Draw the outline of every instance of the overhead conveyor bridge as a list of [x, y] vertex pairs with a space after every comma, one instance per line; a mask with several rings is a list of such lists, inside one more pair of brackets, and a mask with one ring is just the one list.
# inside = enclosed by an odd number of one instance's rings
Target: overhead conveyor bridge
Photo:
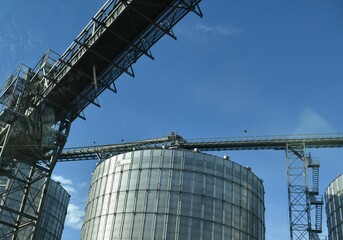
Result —
[[137, 150], [157, 148], [179, 148], [191, 150], [196, 149], [203, 151], [246, 150], [286, 150], [287, 145], [304, 145], [308, 148], [338, 148], [343, 147], [343, 134], [324, 134], [290, 135], [262, 136], [250, 136], [221, 138], [212, 138], [192, 139], [186, 140], [180, 136], [175, 134], [170, 135], [165, 137], [131, 142], [105, 145], [83, 147], [69, 148], [64, 149], [60, 156], [59, 161], [97, 160], [101, 160], [113, 155]]
[[339, 148], [343, 147], [343, 134], [320, 134], [298, 135], [258, 136], [250, 136], [223, 138], [201, 139], [194, 139], [186, 140], [175, 133], [165, 137], [118, 144], [104, 145], [64, 149], [60, 156], [59, 161], [62, 162], [86, 160], [98, 160], [102, 161], [107, 159], [114, 155], [120, 154], [137, 150], [152, 149], [171, 149], [178, 148], [199, 151], [220, 151], [243, 150], [284, 150], [286, 153], [286, 158], [288, 185], [289, 219], [290, 225], [290, 240], [316, 240], [320, 239], [319, 235], [322, 231], [322, 214], [323, 198], [319, 191], [319, 170], [320, 164], [312, 159], [311, 155], [306, 152], [306, 148]]

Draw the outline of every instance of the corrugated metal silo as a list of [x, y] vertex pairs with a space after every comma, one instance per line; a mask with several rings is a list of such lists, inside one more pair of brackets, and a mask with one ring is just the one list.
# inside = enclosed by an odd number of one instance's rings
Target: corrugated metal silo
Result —
[[343, 239], [343, 174], [338, 177], [332, 182], [331, 182], [326, 191], [325, 196], [326, 203], [327, 221], [328, 226], [329, 240], [339, 240]]
[[66, 218], [68, 205], [69, 204], [70, 196], [66, 190], [61, 186], [59, 182], [54, 182], [56, 181], [51, 180], [48, 187], [48, 190], [44, 206], [43, 213], [41, 217], [38, 222], [37, 230], [38, 232], [37, 239], [52, 240], [61, 240], [62, 234], [64, 227], [64, 223]]
[[[35, 235], [36, 233], [36, 239], [53, 240], [60, 240], [62, 236], [62, 232], [64, 227], [64, 222], [66, 217], [70, 196], [64, 188], [57, 182], [50, 180], [49, 184], [42, 214], [36, 226]], [[6, 207], [9, 207], [13, 209], [18, 209], [21, 205], [22, 195], [11, 195], [11, 198], [6, 200]], [[13, 188], [17, 187], [14, 182], [10, 179], [6, 177], [2, 176], [0, 179], [0, 195], [9, 188]], [[29, 226], [18, 232], [17, 237], [18, 240], [25, 239], [30, 239], [33, 235], [33, 227], [29, 225]], [[29, 199], [31, 206], [38, 207], [39, 199], [34, 196], [41, 190], [34, 185], [30, 187], [30, 192], [31, 194]], [[4, 232], [8, 232], [10, 228], [8, 229], [3, 225], [1, 230]], [[28, 212], [33, 211], [35, 209], [31, 208], [26, 210]], [[6, 218], [6, 214], [2, 214], [2, 218]], [[2, 200], [0, 204], [3, 204]], [[39, 186], [41, 184], [36, 184]]]
[[264, 188], [261, 180], [248, 169], [228, 160], [214, 156], [197, 152], [178, 150], [157, 149], [153, 150], [136, 151], [115, 156], [100, 163], [96, 168], [93, 174], [84, 224], [82, 228], [82, 240], [123, 239], [182, 239], [207, 240], [230, 239], [265, 240], [264, 207]]

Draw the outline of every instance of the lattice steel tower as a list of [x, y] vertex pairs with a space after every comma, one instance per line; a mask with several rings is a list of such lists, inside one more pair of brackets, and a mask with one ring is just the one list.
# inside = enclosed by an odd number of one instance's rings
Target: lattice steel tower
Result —
[[287, 144], [286, 147], [287, 172], [288, 182], [289, 221], [290, 223], [290, 240], [297, 240], [307, 239], [312, 240], [319, 240], [320, 238], [318, 234], [322, 232], [322, 216], [323, 196], [319, 194], [319, 170], [320, 164], [312, 159], [311, 155], [306, 153], [305, 143], [300, 143], [296, 144]]

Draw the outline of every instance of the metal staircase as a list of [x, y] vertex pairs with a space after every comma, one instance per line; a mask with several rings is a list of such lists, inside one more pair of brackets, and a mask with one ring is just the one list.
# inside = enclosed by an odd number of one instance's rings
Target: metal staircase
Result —
[[323, 196], [319, 194], [319, 171], [320, 163], [318, 162], [314, 162], [310, 154], [309, 157], [309, 163], [308, 167], [312, 170], [312, 188], [310, 192], [309, 190], [309, 197], [311, 208], [312, 209], [313, 209], [314, 226], [312, 225], [309, 232], [313, 236], [312, 239], [317, 239], [314, 237], [320, 233], [322, 233], [322, 216], [323, 200]]

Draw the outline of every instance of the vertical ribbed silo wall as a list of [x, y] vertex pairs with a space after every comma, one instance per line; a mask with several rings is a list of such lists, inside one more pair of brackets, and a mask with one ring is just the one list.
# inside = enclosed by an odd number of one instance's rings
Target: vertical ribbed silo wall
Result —
[[[70, 196], [64, 188], [57, 182], [50, 180], [45, 201], [44, 207], [41, 215], [37, 223], [36, 229], [37, 239], [52, 240], [60, 240], [62, 236], [62, 232], [64, 227], [64, 222], [66, 217]], [[26, 211], [30, 213], [34, 211], [38, 207], [40, 199], [35, 196], [40, 190], [37, 186], [42, 185], [38, 183], [34, 184], [30, 187], [30, 193], [29, 200], [31, 204], [35, 209], [31, 208]], [[6, 177], [0, 177], [0, 193], [1, 195], [4, 191], [8, 191], [8, 188], [13, 188], [17, 187], [12, 180]], [[33, 232], [33, 226], [28, 226], [19, 232], [16, 239], [21, 240], [31, 239]], [[7, 202], [7, 207], [11, 208], [16, 209], [21, 205], [22, 195], [18, 194], [16, 195], [11, 195], [11, 198]], [[4, 229], [6, 228], [3, 224], [2, 229], [5, 233], [11, 229]]]
[[37, 239], [52, 240], [60, 240], [62, 236], [62, 231], [63, 233], [65, 219], [67, 214], [67, 210], [70, 198], [70, 196], [66, 190], [57, 182], [50, 180], [47, 195], [45, 201], [43, 212], [40, 219], [38, 221], [38, 225], [37, 229], [38, 233], [37, 235]]
[[191, 151], [158, 149], [132, 152], [115, 156], [100, 163], [93, 173], [84, 223], [82, 229], [82, 240], [121, 239], [173, 239], [216, 240], [220, 239], [265, 240], [264, 209], [264, 190], [262, 181], [258, 178], [248, 169], [228, 160], [210, 155]]
[[343, 240], [343, 175], [338, 176], [328, 187], [325, 194], [327, 221], [329, 237], [329, 240]]

